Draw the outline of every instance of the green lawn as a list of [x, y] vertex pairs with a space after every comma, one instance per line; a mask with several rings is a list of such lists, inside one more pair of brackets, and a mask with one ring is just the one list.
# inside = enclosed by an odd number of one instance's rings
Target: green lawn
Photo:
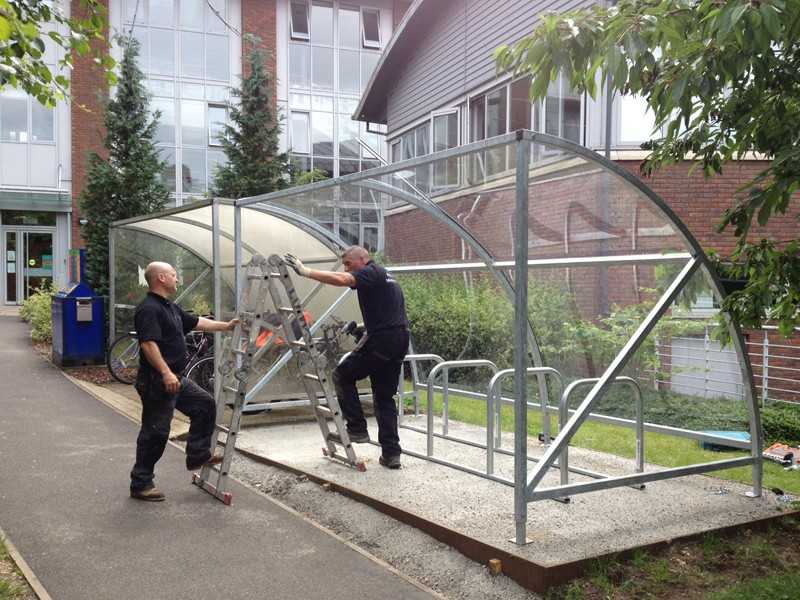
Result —
[[[736, 451], [716, 452], [702, 449], [697, 441], [646, 431], [644, 440], [645, 448], [645, 460], [650, 463], [670, 467], [716, 461], [748, 455], [744, 452]], [[571, 441], [572, 446], [594, 450], [629, 458], [635, 458], [635, 433], [633, 429], [612, 425], [587, 421], [580, 428]], [[479, 400], [449, 394], [449, 419], [482, 426], [486, 426], [486, 402]], [[777, 487], [789, 492], [800, 493], [800, 473], [793, 471], [786, 471], [776, 463], [765, 461], [763, 485], [767, 489]], [[751, 471], [748, 466], [713, 472], [713, 476], [745, 483], [751, 483]], [[542, 429], [542, 417], [539, 411], [528, 410], [528, 434], [535, 438]], [[513, 407], [504, 404], [502, 414], [502, 428], [504, 432], [514, 432]], [[441, 415], [442, 399], [441, 394], [434, 393], [434, 414]], [[424, 410], [428, 395], [423, 389], [420, 393], [421, 410]], [[551, 430], [554, 434], [558, 431], [556, 417], [551, 417]], [[413, 406], [413, 399], [406, 396], [406, 406]]]
[[782, 573], [742, 583], [711, 595], [708, 600], [788, 600], [798, 597], [798, 591], [800, 587], [800, 574], [792, 573]]

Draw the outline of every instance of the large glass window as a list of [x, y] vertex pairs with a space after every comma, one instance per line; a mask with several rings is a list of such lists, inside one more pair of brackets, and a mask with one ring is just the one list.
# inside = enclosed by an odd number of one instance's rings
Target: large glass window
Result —
[[28, 133], [28, 116], [29, 98], [22, 92], [15, 90], [9, 90], [4, 92], [0, 100], [0, 137], [1, 141], [27, 142], [29, 138]]
[[0, 93], [0, 141], [27, 143], [55, 143], [55, 114], [54, 110], [41, 104], [34, 98], [17, 89], [8, 89]]
[[[459, 146], [459, 128], [458, 109], [444, 114], [434, 114], [433, 119], [433, 151], [436, 152]], [[434, 163], [433, 168], [433, 187], [439, 188], [458, 185], [459, 178], [458, 169], [458, 157]]]
[[[287, 28], [290, 40], [288, 51], [288, 79], [289, 89], [287, 124], [291, 161], [296, 171], [318, 169], [330, 176], [346, 175], [377, 166], [379, 162], [374, 155], [385, 156], [385, 139], [352, 119], [361, 94], [380, 56], [380, 10], [374, 7], [367, 23], [363, 11], [357, 5], [349, 7], [326, 0], [290, 0]], [[364, 234], [358, 209], [347, 213], [349, 220], [337, 213], [314, 215], [318, 220], [353, 243], [362, 243]], [[358, 205], [368, 197], [363, 191], [349, 189], [343, 198], [344, 203]], [[371, 43], [377, 38], [377, 45], [365, 46], [364, 29], [366, 25]]]
[[187, 201], [187, 196], [205, 193], [213, 183], [215, 168], [226, 160], [219, 148], [224, 124], [227, 118], [227, 107], [231, 82], [230, 53], [230, 33], [224, 21], [230, 20], [228, 0], [123, 0], [124, 30], [132, 29], [141, 44], [139, 63], [147, 78], [146, 85], [152, 95], [151, 109], [161, 113], [155, 139], [162, 158], [167, 163], [163, 175], [166, 185], [175, 193], [178, 204]]
[[291, 115], [290, 144], [290, 150], [295, 153], [310, 154], [310, 136], [309, 113], [293, 111]]

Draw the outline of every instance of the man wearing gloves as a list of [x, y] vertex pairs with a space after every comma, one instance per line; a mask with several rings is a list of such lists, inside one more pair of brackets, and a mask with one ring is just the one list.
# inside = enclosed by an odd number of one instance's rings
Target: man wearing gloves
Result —
[[368, 252], [360, 246], [351, 246], [344, 251], [342, 258], [345, 272], [320, 271], [308, 268], [297, 258], [286, 254], [285, 261], [299, 275], [326, 284], [356, 289], [366, 331], [367, 341], [353, 352], [334, 370], [333, 380], [351, 441], [355, 443], [365, 443], [369, 441], [367, 425], [359, 399], [356, 382], [366, 377], [370, 378], [378, 427], [378, 436], [382, 451], [379, 463], [390, 469], [401, 468], [396, 406], [394, 401], [402, 362], [408, 348], [409, 334], [403, 294], [399, 285], [384, 268], [371, 260]]

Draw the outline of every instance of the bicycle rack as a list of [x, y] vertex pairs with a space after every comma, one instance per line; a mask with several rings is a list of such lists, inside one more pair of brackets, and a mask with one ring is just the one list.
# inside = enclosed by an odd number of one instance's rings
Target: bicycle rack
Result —
[[[633, 378], [625, 376], [619, 376], [614, 379], [613, 383], [619, 383], [627, 385], [633, 389], [636, 401], [636, 452], [635, 457], [637, 473], [644, 473], [644, 442], [643, 397], [639, 383]], [[559, 405], [559, 427], [563, 428], [566, 424], [569, 416], [569, 398], [575, 389], [598, 382], [600, 378], [584, 378], [573, 381], [569, 384], [562, 394]], [[569, 446], [567, 444], [559, 456], [560, 484], [565, 485], [569, 484], [568, 450]], [[629, 486], [635, 489], [641, 490], [645, 489], [645, 483]], [[603, 478], [608, 476], [599, 476]]]

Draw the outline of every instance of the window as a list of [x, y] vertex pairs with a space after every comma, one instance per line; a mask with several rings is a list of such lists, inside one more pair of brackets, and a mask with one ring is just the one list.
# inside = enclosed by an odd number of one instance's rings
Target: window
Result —
[[224, 126], [227, 120], [227, 110], [225, 106], [215, 105], [208, 105], [208, 135], [209, 145], [221, 146], [224, 136]]
[[309, 119], [309, 113], [292, 111], [291, 116], [290, 141], [290, 148], [293, 153], [310, 154], [310, 145], [309, 136], [310, 132]]
[[289, 51], [289, 81], [291, 87], [307, 88], [311, 88], [311, 50], [308, 46], [299, 44], [290, 44]]
[[358, 10], [343, 9], [338, 10], [339, 26], [339, 46], [345, 48], [358, 49], [360, 46], [360, 33], [359, 29], [360, 17]]
[[161, 114], [154, 139], [165, 164], [163, 179], [168, 188], [177, 195], [177, 204], [182, 204], [188, 194], [195, 196], [203, 193], [212, 186], [217, 166], [225, 163], [225, 155], [220, 149], [227, 113], [231, 75], [230, 33], [224, 21], [230, 18], [227, 0], [120, 0], [123, 4], [124, 30], [133, 26], [134, 36], [142, 43], [138, 62], [146, 77], [145, 85], [152, 95], [151, 108]]
[[205, 79], [225, 80], [229, 80], [229, 66], [228, 43], [228, 38], [224, 36], [206, 35], [206, 44]]
[[206, 145], [205, 116], [206, 106], [204, 102], [183, 100], [181, 103], [181, 123], [182, 143], [185, 145]]
[[363, 44], [365, 48], [381, 49], [380, 30], [380, 11], [375, 9], [362, 8], [362, 28]]
[[359, 77], [359, 51], [339, 50], [339, 84], [338, 89], [343, 92], [355, 93], [359, 93], [361, 89]]
[[314, 155], [327, 156], [333, 157], [333, 116], [331, 113], [319, 112], [314, 112], [312, 118], [312, 147]]
[[[152, 25], [174, 27], [174, 4], [173, 0], [149, 0], [149, 17], [148, 22]], [[191, 4], [187, 0], [183, 0], [185, 5]]]
[[290, 22], [291, 38], [301, 40], [309, 40], [310, 37], [309, 32], [308, 7], [307, 3], [303, 1], [291, 1]]
[[[437, 152], [458, 146], [459, 140], [459, 128], [458, 109], [444, 114], [433, 114], [433, 151]], [[458, 156], [433, 163], [433, 188], [440, 188], [458, 185], [459, 178], [458, 173]]]
[[185, 193], [202, 193], [206, 191], [205, 150], [197, 149], [182, 148], [182, 188]]
[[181, 28], [203, 30], [203, 16], [205, 0], [181, 0], [180, 7], [180, 16], [181, 14], [180, 24]]
[[653, 137], [655, 126], [655, 117], [645, 98], [631, 95], [623, 95], [617, 99], [619, 110], [619, 145], [633, 145], [637, 146]]
[[171, 98], [153, 98], [150, 103], [151, 110], [155, 113], [155, 111], [159, 111], [160, 115], [155, 135], [155, 142], [175, 145], [175, 101]]
[[313, 44], [333, 46], [333, 6], [315, 2], [312, 7], [311, 17], [311, 40]]
[[34, 98], [18, 90], [10, 89], [0, 94], [0, 141], [27, 143], [53, 143], [55, 139], [55, 114], [54, 110], [41, 104]]
[[[365, 29], [376, 29], [370, 39], [378, 35], [380, 9], [370, 8], [342, 7], [328, 0], [300, 1], [290, 0], [289, 42], [289, 120], [287, 125], [292, 164], [298, 169], [318, 168], [336, 175], [358, 172], [374, 164], [375, 155], [363, 148], [360, 142], [365, 142], [381, 156], [385, 154], [384, 139], [373, 132], [368, 132], [351, 117], [357, 107], [359, 98], [380, 57], [379, 51], [364, 48]], [[297, 36], [298, 22], [302, 29]]]
[[581, 143], [581, 97], [570, 88], [568, 83], [563, 76], [559, 76], [556, 81], [552, 82], [548, 88], [547, 95], [542, 106], [543, 110], [542, 123], [537, 123], [537, 129], [549, 134], [567, 139], [577, 143]]
[[175, 67], [175, 54], [174, 49], [175, 43], [174, 34], [174, 30], [158, 29], [152, 29], [150, 32], [150, 51], [151, 60], [150, 69], [153, 74], [173, 76]]
[[312, 49], [312, 85], [316, 88], [329, 89], [333, 88], [333, 72], [334, 68], [333, 61], [333, 49], [326, 47], [320, 47], [314, 46]]

